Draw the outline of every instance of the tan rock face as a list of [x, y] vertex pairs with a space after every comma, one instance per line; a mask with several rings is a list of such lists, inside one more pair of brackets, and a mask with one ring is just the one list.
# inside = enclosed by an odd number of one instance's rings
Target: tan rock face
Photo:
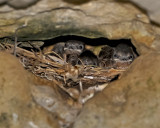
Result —
[[107, 37], [111, 39], [128, 38], [134, 38], [137, 42], [141, 42], [146, 44], [150, 46], [153, 41], [154, 41], [155, 37], [154, 33], [154, 29], [150, 24], [149, 26], [149, 21], [146, 15], [142, 13], [142, 12], [132, 5], [128, 3], [120, 3], [113, 1], [108, 1], [104, 0], [83, 2], [80, 4], [76, 4], [76, 0], [75, 2], [64, 0], [65, 1], [59, 0], [61, 1], [51, 0], [44, 0], [38, 2], [34, 5], [28, 8], [21, 10], [16, 10], [5, 5], [0, 8], [0, 33], [1, 37], [9, 36], [13, 37], [16, 30], [19, 40], [41, 40], [50, 39], [58, 36], [67, 35], [76, 35], [88, 37], [92, 38], [99, 37]]
[[128, 71], [122, 75], [121, 79], [115, 82], [111, 83], [109, 87], [104, 90], [103, 92], [98, 94], [85, 105], [82, 111], [74, 125], [74, 128], [80, 128], [84, 127], [91, 128], [105, 128], [103, 127], [118, 128], [116, 127], [122, 128], [126, 127], [133, 128], [151, 128], [149, 127], [155, 128], [160, 127], [159, 120], [160, 107], [159, 104], [160, 92], [159, 94], [160, 88], [159, 84], [160, 80], [159, 68], [160, 60], [160, 53], [151, 52], [136, 59], [133, 63]]
[[31, 94], [30, 87], [32, 84], [31, 80], [28, 73], [23, 69], [21, 65], [15, 58], [15, 57], [6, 53], [1, 52], [0, 55], [0, 61], [1, 65], [0, 70], [0, 105], [0, 127], [3, 128], [11, 127], [14, 128], [31, 128], [36, 127], [49, 128], [58, 127], [57, 123], [50, 114], [45, 111], [41, 108], [36, 105], [32, 100]]
[[[126, 2], [109, 1], [103, 0], [95, 1], [97, 0], [89, 1], [83, 1], [75, 0], [77, 1], [69, 0], [58, 0], [60, 1], [52, 0], [45, 0], [36, 2], [36, 0], [30, 0], [27, 6], [28, 8], [21, 9], [17, 10], [6, 5], [13, 2], [17, 0], [12, 0], [0, 7], [0, 37], [10, 37], [14, 39], [15, 31], [19, 40], [23, 41], [34, 40], [42, 40], [51, 39], [58, 36], [70, 35], [74, 35], [87, 37], [92, 38], [105, 37], [111, 39], [115, 39], [130, 38], [136, 42], [143, 43], [148, 46], [152, 46], [155, 49], [160, 49], [159, 43], [159, 34], [160, 29], [154, 27], [150, 25], [148, 17], [144, 14], [137, 8], [131, 4]], [[32, 6], [28, 7], [32, 2], [34, 3]], [[24, 4], [27, 4], [25, 0]]]
[[147, 0], [129, 0], [132, 1], [137, 4], [137, 5], [141, 7], [146, 11], [147, 11], [147, 12], [149, 15], [150, 19], [159, 24], [160, 24], [160, 18], [159, 17], [160, 13], [159, 9], [160, 5], [160, 2], [157, 0], [151, 0], [153, 1]]
[[[24, 70], [19, 62], [13, 56], [0, 52], [0, 105], [0, 127], [25, 128], [35, 128], [39, 127], [44, 128], [60, 127], [56, 124], [59, 117], [62, 125], [67, 124], [67, 126], [74, 122], [73, 128], [103, 128], [107, 127], [114, 128], [122, 128], [126, 127], [133, 128], [160, 128], [159, 121], [160, 105], [159, 107], [160, 89], [160, 75], [159, 71], [160, 57], [159, 53], [150, 50], [150, 46], [154, 49], [160, 50], [160, 37], [159, 35], [160, 29], [151, 25], [148, 17], [137, 8], [129, 3], [125, 2], [119, 2], [112, 0], [74, 0], [42, 0], [37, 2], [37, 0], [30, 0], [23, 4], [16, 5], [16, 0], [7, 1], [1, 0], [0, 3], [4, 3], [0, 8], [0, 38], [7, 37], [14, 38], [15, 33], [20, 41], [36, 40], [45, 40], [60, 36], [71, 35], [83, 36], [85, 37], [92, 38], [105, 37], [111, 39], [118, 39], [127, 38], [131, 39], [141, 56], [134, 61], [128, 71], [121, 76], [121, 79], [110, 84], [103, 92], [99, 93], [85, 105], [77, 119], [76, 118], [77, 114], [81, 108], [81, 106], [71, 107], [65, 102], [63, 101], [65, 96], [58, 98], [55, 95], [56, 91], [49, 88], [50, 87], [44, 88], [41, 86], [33, 86], [35, 83], [28, 73]], [[24, 8], [17, 10], [14, 8]], [[30, 88], [31, 86], [36, 88]]]

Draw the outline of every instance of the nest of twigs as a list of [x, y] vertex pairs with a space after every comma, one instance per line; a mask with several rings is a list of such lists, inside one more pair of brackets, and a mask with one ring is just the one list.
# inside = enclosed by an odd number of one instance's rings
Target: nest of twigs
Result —
[[[83, 93], [87, 91], [89, 93], [94, 93], [98, 91], [101, 91], [107, 84], [113, 80], [125, 70], [121, 70], [110, 68], [112, 69], [106, 69], [98, 67], [96, 67], [81, 65], [72, 66], [71, 64], [65, 63], [63, 59], [59, 57], [52, 51], [44, 54], [40, 51], [39, 52], [29, 51], [25, 49], [19, 47], [15, 47], [15, 45], [7, 44], [6, 43], [2, 44], [4, 43], [0, 44], [1, 50], [4, 50], [12, 54], [14, 53], [16, 56], [20, 61], [24, 68], [31, 72], [35, 75], [42, 78], [47, 79], [47, 80], [60, 83], [58, 86], [69, 94], [74, 98], [77, 98], [77, 96], [70, 92], [69, 91], [70, 88], [74, 88], [74, 89], [78, 90], [79, 93]], [[83, 103], [87, 100], [83, 99]]]

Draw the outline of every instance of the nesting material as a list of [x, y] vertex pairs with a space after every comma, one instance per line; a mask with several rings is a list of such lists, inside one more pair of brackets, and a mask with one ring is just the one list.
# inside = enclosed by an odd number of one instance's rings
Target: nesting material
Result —
[[49, 81], [57, 82], [59, 87], [65, 92], [63, 93], [68, 93], [73, 99], [78, 101], [78, 102], [83, 104], [84, 103], [89, 99], [94, 96], [95, 93], [104, 89], [107, 85], [110, 82], [126, 70], [112, 68], [108, 69], [104, 68], [87, 66], [83, 65], [77, 65], [73, 66], [70, 64], [65, 62], [62, 58], [58, 56], [53, 52], [54, 51], [43, 54], [40, 50], [40, 52], [29, 51], [22, 48], [16, 47], [13, 46], [15, 45], [8, 44], [4, 43], [6, 44], [1, 44], [1, 50], [3, 50], [12, 54], [14, 50], [16, 54], [16, 56], [20, 61], [20, 62], [24, 67], [26, 69], [31, 72], [35, 75], [42, 78], [42, 79], [46, 79]]

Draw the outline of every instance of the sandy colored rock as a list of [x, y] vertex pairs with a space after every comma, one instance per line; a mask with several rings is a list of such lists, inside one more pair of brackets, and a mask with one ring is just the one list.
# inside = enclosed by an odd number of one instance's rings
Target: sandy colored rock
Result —
[[[160, 127], [159, 122], [159, 118], [160, 108], [159, 104], [160, 92], [159, 81], [160, 73], [159, 75], [160, 54], [153, 51], [149, 53], [149, 46], [160, 51], [160, 43], [159, 28], [151, 25], [147, 16], [137, 8], [128, 2], [119, 2], [112, 0], [86, 0], [88, 1], [72, 0], [42, 0], [38, 2], [35, 0], [23, 1], [30, 2], [23, 5], [12, 0], [13, 1], [6, 1], [6, 3], [0, 6], [0, 38], [6, 37], [10, 37], [14, 39], [15, 31], [17, 31], [18, 41], [39, 40], [45, 40], [60, 36], [71, 35], [83, 36], [91, 38], [105, 37], [111, 39], [132, 39], [133, 44], [136, 46], [138, 52], [141, 56], [135, 60], [128, 71], [124, 73], [120, 80], [112, 83], [101, 93], [99, 93], [85, 105], [82, 111], [74, 124], [73, 128], [103, 128], [107, 127], [114, 128], [156, 128]], [[58, 127], [57, 122], [57, 115], [65, 122], [69, 123], [76, 118], [79, 108], [73, 109], [69, 106], [65, 107], [65, 102], [60, 103], [58, 98], [56, 99], [54, 93], [50, 89], [44, 93], [44, 88], [38, 87], [34, 96], [29, 87], [35, 84], [30, 77], [30, 74], [23, 69], [21, 64], [12, 56], [1, 52], [0, 57], [0, 105], [0, 127], [25, 128], [34, 128], [38, 127], [45, 128], [49, 128]], [[54, 102], [63, 107], [54, 109]], [[25, 8], [16, 10], [15, 8]], [[48, 100], [55, 101], [49, 103]], [[55, 111], [59, 114], [54, 115]], [[1, 0], [0, 3], [5, 3]], [[44, 102], [43, 99], [47, 98]], [[70, 118], [67, 118], [69, 114]]]
[[[75, 120], [82, 107], [81, 106], [83, 105], [78, 105], [78, 102], [75, 106], [74, 104], [76, 103], [73, 103], [74, 102], [73, 99], [66, 98], [69, 96], [66, 93], [59, 89], [57, 85], [53, 88], [53, 84], [52, 83], [52, 87], [44, 85], [39, 85], [33, 86], [31, 87], [32, 91], [32, 95], [34, 99], [38, 105], [43, 107], [44, 108], [49, 112], [56, 116], [58, 120], [58, 122], [61, 128], [64, 128], [64, 126], [68, 128]], [[72, 106], [71, 104], [68, 104], [71, 103], [72, 101]], [[69, 103], [67, 103], [68, 101]]]
[[153, 1], [147, 0], [129, 0], [131, 1], [135, 3], [135, 4], [143, 9], [148, 13], [151, 20], [159, 24], [160, 24], [160, 17], [159, 19], [160, 11], [159, 12], [160, 5], [160, 1], [158, 0], [151, 0]]
[[0, 127], [3, 128], [8, 128], [6, 127], [15, 128], [36, 128], [34, 127], [49, 128], [58, 127], [56, 120], [54, 120], [53, 115], [47, 112], [43, 109], [35, 104], [32, 99], [30, 88], [31, 85], [33, 84], [30, 78], [31, 73], [30, 75], [27, 71], [24, 70], [22, 66], [17, 59], [13, 56], [6, 53], [0, 52], [0, 64], [1, 62], [0, 71], [0, 105]]
[[112, 128], [150, 128], [156, 128], [160, 127], [159, 119], [160, 117], [159, 113], [160, 113], [159, 99], [160, 97], [160, 69], [158, 68], [160, 64], [160, 54], [155, 52], [150, 52], [150, 54], [148, 50], [148, 54], [143, 55], [136, 59], [128, 70], [128, 71], [124, 73], [121, 77], [121, 79], [114, 82], [109, 85], [103, 92], [98, 94], [92, 99], [87, 103], [85, 105], [79, 116], [76, 121], [73, 127], [76, 128], [107, 128], [105, 127]]
[[160, 51], [160, 41], [159, 36], [160, 28], [156, 26], [151, 25], [149, 19], [143, 11], [131, 3], [129, 2], [110, 0], [64, 0], [58, 0], [60, 1], [52, 0], [44, 0], [36, 2], [38, 0], [32, 0], [26, 1], [23, 3], [25, 6], [25, 2], [31, 3], [31, 5], [33, 1], [33, 5], [23, 9], [19, 9], [13, 8], [7, 5], [9, 3], [21, 4], [21, 3], [14, 2], [18, 0], [12, 0], [7, 2], [0, 7], [0, 37], [10, 37], [14, 39], [15, 31], [19, 41], [38, 40], [45, 40], [54, 38], [58, 36], [74, 35], [87, 37], [92, 38], [105, 37], [111, 39], [120, 39], [125, 38], [135, 40], [133, 45], [138, 45], [135, 43], [141, 43]]
[[134, 38], [137, 42], [141, 42], [146, 44], [150, 46], [153, 41], [155, 37], [154, 32], [154, 28], [149, 24], [149, 20], [147, 16], [141, 12], [138, 8], [129, 3], [124, 3], [113, 1], [100, 0], [98, 1], [88, 1], [77, 4], [75, 3], [79, 1], [65, 0], [58, 0], [60, 1], [52, 0], [44, 0], [38, 2], [34, 5], [28, 8], [21, 10], [16, 10], [5, 5], [0, 8], [0, 33], [1, 37], [9, 36], [13, 37], [14, 34], [17, 29], [18, 40], [44, 40], [53, 38], [58, 36], [73, 35], [89, 37], [89, 38], [106, 37], [110, 39], [129, 38]]

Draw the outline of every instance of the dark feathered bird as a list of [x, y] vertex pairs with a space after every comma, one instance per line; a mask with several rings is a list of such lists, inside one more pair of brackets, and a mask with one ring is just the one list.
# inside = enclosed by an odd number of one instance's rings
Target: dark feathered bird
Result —
[[92, 52], [90, 50], [86, 50], [80, 54], [78, 64], [89, 65], [94, 66], [98, 66], [98, 59], [96, 55]]
[[[74, 40], [70, 40], [66, 42], [58, 43], [54, 46], [53, 51], [55, 52], [63, 58], [66, 62], [70, 62], [72, 60], [73, 62], [73, 57], [74, 59], [77, 55], [78, 56], [84, 51], [85, 47], [84, 43], [80, 41]], [[72, 56], [74, 53], [74, 57]]]
[[120, 67], [124, 68], [129, 66], [136, 57], [136, 55], [133, 50], [132, 47], [127, 44], [123, 43], [121, 43], [116, 46], [117, 47], [104, 46], [101, 50], [99, 54], [99, 59], [100, 65], [101, 67], [112, 68], [112, 67], [115, 68], [122, 68]]

